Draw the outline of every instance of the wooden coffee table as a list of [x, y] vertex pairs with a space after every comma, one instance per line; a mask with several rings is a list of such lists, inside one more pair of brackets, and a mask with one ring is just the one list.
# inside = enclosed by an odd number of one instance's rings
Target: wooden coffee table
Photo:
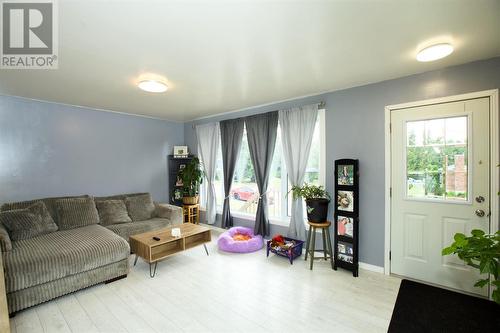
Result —
[[[189, 223], [178, 225], [158, 230], [135, 235], [129, 237], [131, 250], [136, 255], [134, 263], [135, 267], [139, 256], [149, 263], [150, 273], [150, 277], [154, 277], [156, 273], [157, 262], [176, 253], [180, 252], [199, 245], [203, 245], [208, 256], [209, 254], [205, 243], [211, 242], [211, 233], [209, 228], [202, 226]], [[180, 228], [181, 232], [181, 237], [173, 237], [170, 231], [174, 228]], [[153, 237], [159, 237], [161, 240], [154, 240]], [[152, 272], [152, 265], [154, 268]]]

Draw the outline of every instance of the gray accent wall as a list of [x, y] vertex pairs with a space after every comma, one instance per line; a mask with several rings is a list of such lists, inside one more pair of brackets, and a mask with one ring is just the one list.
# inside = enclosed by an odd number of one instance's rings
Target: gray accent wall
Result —
[[[322, 101], [326, 101], [326, 133], [327, 189], [333, 193], [333, 160], [343, 158], [355, 158], [360, 160], [360, 261], [377, 266], [384, 266], [384, 181], [385, 164], [384, 137], [384, 108], [388, 105], [486, 90], [500, 88], [500, 57], [491, 59], [480, 61], [429, 72], [367, 85], [260, 107], [252, 108], [242, 111], [191, 122], [185, 124], [185, 141], [192, 151], [196, 151], [196, 139], [192, 126], [198, 124], [255, 114]], [[285, 232], [285, 228], [273, 225], [271, 232]], [[249, 221], [235, 219], [235, 225], [249, 225]], [[330, 218], [332, 218], [333, 209], [331, 204]]]
[[84, 194], [97, 195], [105, 195], [129, 192], [151, 192], [155, 200], [166, 201], [168, 190], [167, 155], [172, 153], [174, 145], [181, 145], [184, 141], [184, 124], [161, 120], [52, 103], [7, 96], [0, 96], [0, 203], [41, 197]]

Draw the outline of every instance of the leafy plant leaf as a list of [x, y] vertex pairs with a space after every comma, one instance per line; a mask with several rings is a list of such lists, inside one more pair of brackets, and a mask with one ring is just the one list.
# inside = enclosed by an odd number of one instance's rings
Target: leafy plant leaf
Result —
[[444, 256], [445, 255], [449, 255], [454, 253], [455, 249], [453, 246], [449, 246], [451, 247], [444, 248], [442, 251], [442, 255]]
[[480, 237], [486, 234], [485, 233], [483, 230], [475, 229], [471, 231], [471, 234], [476, 237]]
[[474, 285], [475, 287], [479, 287], [481, 288], [488, 284], [489, 283], [489, 279], [485, 279], [477, 281]]

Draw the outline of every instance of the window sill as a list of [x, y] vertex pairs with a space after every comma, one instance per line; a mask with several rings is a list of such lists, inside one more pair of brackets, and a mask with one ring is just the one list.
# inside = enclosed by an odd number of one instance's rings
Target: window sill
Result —
[[[288, 227], [290, 223], [290, 218], [282, 219], [273, 217], [269, 218], [270, 224], [279, 226]], [[249, 221], [255, 221], [255, 217], [251, 214], [247, 214], [239, 212], [231, 212], [232, 216], [241, 219]], [[222, 210], [218, 209], [217, 210], [217, 214], [221, 215], [222, 214]], [[205, 206], [200, 208], [202, 210], [206, 210]]]
[[[286, 219], [270, 218], [270, 224], [283, 227], [289, 227], [290, 223], [290, 219], [288, 216]], [[252, 221], [253, 222], [255, 220], [253, 215], [237, 212], [233, 212], [231, 216], [248, 221]], [[309, 225], [306, 218], [304, 218], [304, 225], [307, 232], [309, 229]], [[222, 215], [222, 211], [218, 207], [217, 212], [218, 215]], [[206, 211], [206, 207], [200, 207], [200, 210], [205, 211]], [[319, 232], [321, 231], [316, 231]]]

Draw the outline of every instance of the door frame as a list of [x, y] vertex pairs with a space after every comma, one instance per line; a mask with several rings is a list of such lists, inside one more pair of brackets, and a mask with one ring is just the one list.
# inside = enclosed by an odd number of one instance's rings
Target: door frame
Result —
[[492, 234], [499, 229], [499, 210], [500, 202], [498, 194], [500, 189], [499, 182], [499, 167], [496, 166], [500, 163], [499, 154], [499, 148], [500, 144], [499, 139], [499, 120], [498, 107], [499, 89], [495, 89], [463, 94], [443, 97], [385, 106], [385, 124], [384, 128], [385, 136], [385, 191], [384, 195], [385, 201], [385, 235], [384, 258], [384, 275], [391, 275], [390, 257], [391, 243], [391, 179], [392, 176], [391, 163], [392, 158], [391, 153], [391, 112], [397, 110], [436, 104], [446, 103], [479, 98], [489, 97], [490, 101], [490, 182], [490, 193], [491, 203], [490, 230]]

